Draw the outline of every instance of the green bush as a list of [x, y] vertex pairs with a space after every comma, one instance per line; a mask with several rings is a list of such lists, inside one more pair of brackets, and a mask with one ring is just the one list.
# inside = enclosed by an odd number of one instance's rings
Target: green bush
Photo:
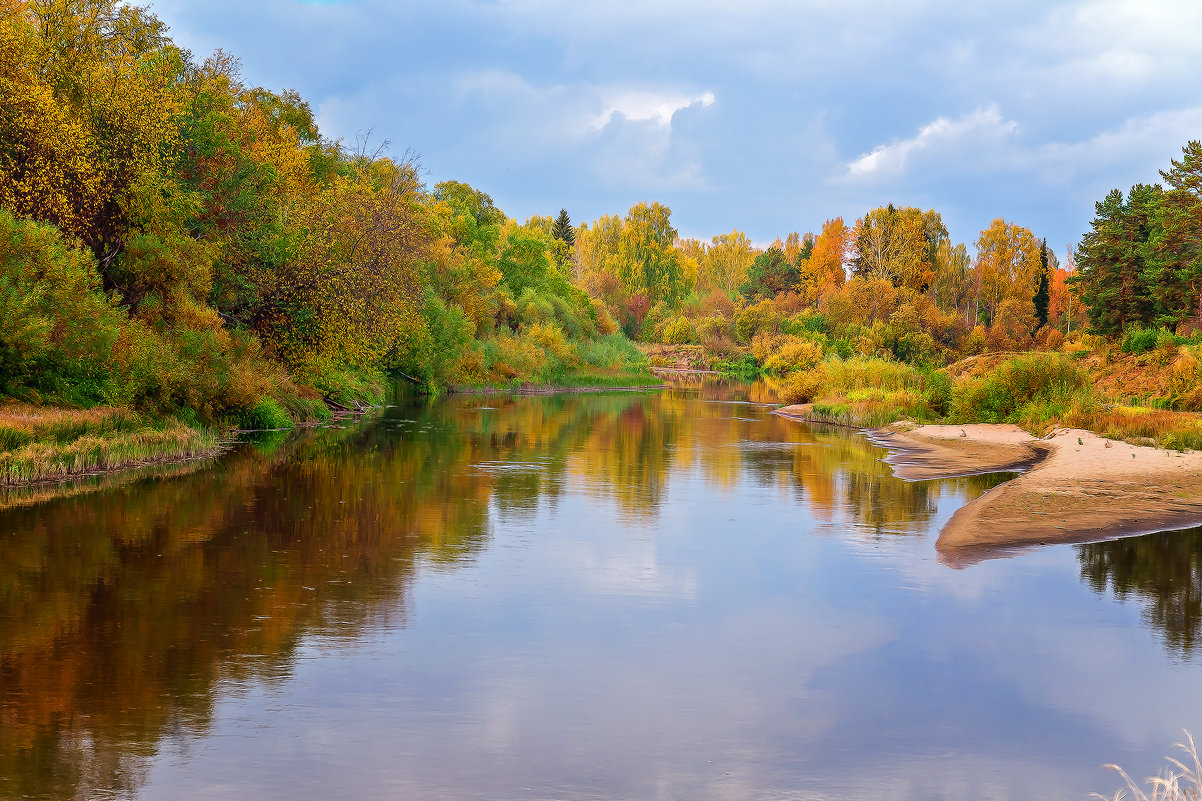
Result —
[[245, 430], [275, 430], [293, 428], [293, 423], [291, 417], [274, 399], [265, 398], [253, 407], [242, 411], [238, 420], [239, 427]]
[[1064, 355], [1052, 353], [1038, 353], [1021, 356], [1002, 363], [991, 373], [983, 378], [966, 382], [953, 397], [953, 415], [960, 420], [975, 422], [1017, 422], [1021, 420], [1049, 419], [1065, 411], [1071, 404], [1084, 402], [1090, 393], [1087, 375]]
[[1141, 354], [1154, 349], [1157, 345], [1162, 333], [1172, 336], [1169, 332], [1151, 328], [1131, 327], [1125, 332], [1122, 342], [1121, 348], [1123, 352]]
[[126, 321], [125, 314], [105, 296], [91, 254], [66, 242], [56, 227], [18, 219], [0, 209], [0, 393], [33, 401], [56, 401], [86, 406], [102, 401], [111, 390], [115, 379], [109, 355]]
[[941, 417], [946, 416], [951, 408], [953, 392], [952, 383], [946, 374], [936, 371], [931, 371], [924, 374], [925, 387], [923, 393], [924, 401], [932, 413]]

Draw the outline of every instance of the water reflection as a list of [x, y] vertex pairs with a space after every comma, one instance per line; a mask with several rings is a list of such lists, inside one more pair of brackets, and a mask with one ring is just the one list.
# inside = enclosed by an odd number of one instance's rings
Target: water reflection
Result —
[[1121, 601], [1134, 600], [1140, 604], [1144, 620], [1160, 632], [1168, 649], [1186, 659], [1192, 658], [1202, 644], [1199, 635], [1202, 628], [1202, 527], [1184, 531], [1166, 532], [1132, 538], [1076, 546], [1081, 566], [1081, 576], [1096, 593], [1103, 594], [1109, 589]]
[[[853, 564], [842, 544], [908, 558], [896, 575], [936, 593], [931, 535], [957, 504], [993, 485], [990, 477], [911, 483], [893, 479], [880, 450], [844, 430], [810, 427], [769, 415], [770, 389], [687, 382], [660, 392], [520, 398], [453, 398], [391, 409], [374, 420], [255, 442], [194, 473], [107, 486], [91, 494], [0, 512], [0, 798], [172, 797], [172, 784], [150, 780], [168, 748], [199, 740], [229, 760], [303, 731], [312, 759], [341, 757], [338, 792], [299, 789], [303, 760], [261, 777], [251, 768], [228, 781], [246, 797], [381, 796], [384, 788], [485, 795], [503, 779], [517, 787], [536, 774], [546, 795], [643, 797], [660, 785], [701, 797], [754, 795], [765, 786], [796, 786], [853, 766], [853, 744], [889, 713], [888, 737], [916, 737], [908, 684], [928, 671], [925, 639], [900, 633], [924, 628], [896, 610], [922, 608], [910, 586], [893, 587], [879, 567]], [[308, 700], [268, 705], [280, 732], [254, 717], [242, 727], [222, 722], [221, 707], [235, 698], [295, 694], [302, 674], [317, 687]], [[369, 646], [385, 652], [330, 667], [323, 660]], [[938, 683], [915, 695], [951, 709]], [[220, 746], [226, 725], [237, 731], [237, 747]], [[972, 633], [980, 623], [971, 612], [955, 611]], [[210, 786], [202, 775], [175, 795]]]

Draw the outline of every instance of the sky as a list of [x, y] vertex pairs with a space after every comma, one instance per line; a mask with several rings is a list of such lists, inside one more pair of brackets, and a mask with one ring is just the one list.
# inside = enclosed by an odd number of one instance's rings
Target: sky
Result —
[[792, 231], [819, 231], [824, 220], [841, 215], [847, 223], [886, 203], [938, 210], [955, 242], [972, 242], [998, 216], [1029, 228], [1060, 255], [1087, 231], [1097, 202], [1111, 189], [1156, 182], [1188, 140], [1202, 138], [1202, 5], [1198, 0], [1079, 0], [1075, 2], [900, 0], [453, 0], [398, 2], [379, 0], [156, 0], [150, 7], [198, 60], [220, 48], [240, 58], [245, 84], [297, 90], [311, 103], [323, 135], [353, 146], [366, 135], [373, 149], [387, 139], [391, 156], [416, 153], [428, 184], [460, 179], [491, 195], [498, 206], [517, 220], [566, 210], [577, 224], [651, 200], [667, 204], [680, 235], [705, 239], [738, 228], [762, 246]]

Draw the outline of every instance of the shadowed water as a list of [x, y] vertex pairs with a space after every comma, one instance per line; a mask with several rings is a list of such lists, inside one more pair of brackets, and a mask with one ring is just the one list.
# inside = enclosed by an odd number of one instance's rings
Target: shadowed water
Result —
[[710, 383], [660, 392], [521, 398], [454, 398], [393, 408], [372, 420], [252, 443], [196, 472], [110, 486], [82, 496], [0, 513], [0, 798], [275, 799], [857, 799], [1078, 798], [1117, 786], [1098, 765], [1118, 761], [1138, 776], [1153, 772], [1183, 726], [1202, 730], [1200, 531], [1045, 550], [956, 571], [937, 564], [933, 539], [952, 511], [999, 480], [991, 477], [912, 483], [896, 480], [862, 436], [771, 417], [765, 391]]

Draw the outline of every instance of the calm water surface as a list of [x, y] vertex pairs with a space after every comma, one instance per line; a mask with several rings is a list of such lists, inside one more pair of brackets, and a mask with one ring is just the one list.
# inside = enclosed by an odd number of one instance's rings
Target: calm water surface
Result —
[[52, 799], [1076, 799], [1118, 786], [1099, 764], [1118, 761], [1138, 776], [1153, 773], [1184, 726], [1201, 732], [1202, 532], [1039, 551], [954, 571], [937, 561], [933, 539], [952, 512], [998, 479], [910, 483], [895, 480], [863, 437], [771, 417], [760, 389], [706, 385], [654, 393], [445, 400], [391, 409], [375, 420], [256, 443], [191, 474], [129, 483], [0, 515], [0, 797]]

